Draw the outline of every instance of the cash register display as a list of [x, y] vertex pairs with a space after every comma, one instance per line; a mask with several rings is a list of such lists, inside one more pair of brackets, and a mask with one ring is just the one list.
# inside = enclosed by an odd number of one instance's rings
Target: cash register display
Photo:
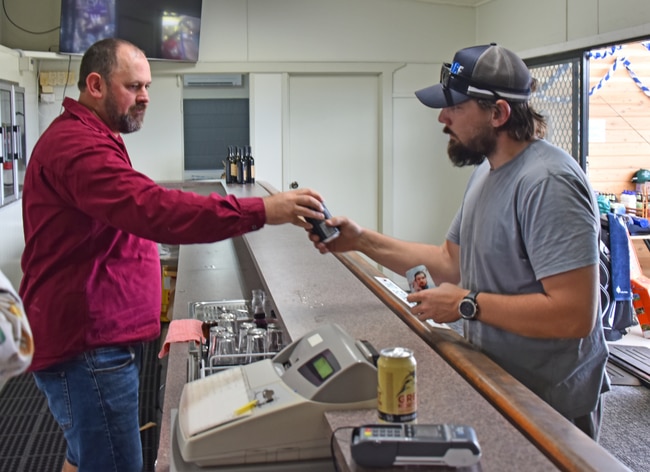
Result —
[[314, 361], [313, 365], [321, 379], [325, 379], [334, 372], [333, 367], [329, 363], [325, 357], [320, 357]]
[[309, 381], [314, 385], [319, 386], [332, 375], [341, 369], [340, 364], [329, 349], [326, 349], [312, 358], [299, 368], [298, 371]]

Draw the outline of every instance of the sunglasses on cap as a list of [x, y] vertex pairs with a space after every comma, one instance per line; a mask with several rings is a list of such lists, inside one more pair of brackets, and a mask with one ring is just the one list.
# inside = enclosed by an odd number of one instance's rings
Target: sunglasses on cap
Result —
[[[457, 63], [452, 64], [448, 63], [443, 63], [441, 67], [440, 76], [440, 82], [445, 90], [453, 90], [474, 98], [478, 98], [487, 99], [491, 98], [495, 100], [506, 99], [490, 87], [460, 75], [457, 73], [462, 67]], [[492, 93], [492, 97], [488, 97], [482, 93], [487, 92]], [[459, 85], [455, 85], [456, 81]], [[452, 86], [452, 80], [454, 85]]]

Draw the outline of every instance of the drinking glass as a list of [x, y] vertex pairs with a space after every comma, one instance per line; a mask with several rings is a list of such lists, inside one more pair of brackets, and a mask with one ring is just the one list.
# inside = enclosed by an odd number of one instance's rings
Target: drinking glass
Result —
[[247, 339], [246, 350], [247, 357], [246, 358], [246, 363], [255, 362], [264, 358], [258, 354], [267, 353], [267, 346], [266, 329], [254, 328], [249, 330], [246, 339]]
[[248, 331], [255, 328], [255, 324], [251, 322], [243, 322], [239, 324], [238, 337], [238, 353], [242, 354], [246, 353], [247, 337]]
[[236, 342], [237, 340], [235, 334], [229, 331], [225, 331], [218, 334], [216, 341], [216, 363], [220, 365], [231, 365], [236, 363], [234, 356], [236, 353]]
[[220, 326], [210, 326], [209, 337], [208, 360], [209, 363], [212, 358], [217, 354], [216, 348], [217, 350], [217, 339], [220, 333], [227, 331], [226, 327]]
[[283, 345], [283, 333], [281, 329], [278, 325], [274, 323], [267, 324], [267, 349], [269, 353], [277, 353], [282, 349]]
[[229, 312], [224, 312], [219, 314], [217, 321], [217, 325], [225, 328], [229, 331], [236, 335], [237, 333], [237, 317], [235, 313]]

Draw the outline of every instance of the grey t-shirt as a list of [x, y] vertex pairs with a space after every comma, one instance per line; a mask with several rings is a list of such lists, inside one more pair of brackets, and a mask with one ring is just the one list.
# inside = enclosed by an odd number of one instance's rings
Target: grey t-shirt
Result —
[[[532, 143], [515, 159], [492, 172], [487, 161], [477, 167], [471, 177], [461, 206], [448, 231], [447, 239], [460, 246], [461, 286], [467, 289], [501, 294], [543, 293], [540, 279], [597, 263], [599, 259], [599, 242], [600, 220], [594, 194], [583, 172], [573, 158], [560, 149], [541, 139]], [[589, 413], [596, 405], [599, 394], [609, 388], [605, 368], [608, 352], [603, 333], [601, 320], [600, 315], [591, 335], [582, 339], [540, 339], [521, 336], [477, 321], [464, 322], [465, 337], [566, 417], [575, 418]]]

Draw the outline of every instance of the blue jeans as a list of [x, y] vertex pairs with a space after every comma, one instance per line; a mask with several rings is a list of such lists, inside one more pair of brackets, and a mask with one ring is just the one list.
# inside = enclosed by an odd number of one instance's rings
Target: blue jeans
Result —
[[67, 444], [66, 459], [81, 472], [141, 472], [143, 467], [142, 447], [139, 429], [139, 372], [142, 355], [142, 345], [123, 347], [106, 347], [87, 352], [74, 358], [33, 374], [38, 387], [46, 396], [51, 413], [63, 431]]

